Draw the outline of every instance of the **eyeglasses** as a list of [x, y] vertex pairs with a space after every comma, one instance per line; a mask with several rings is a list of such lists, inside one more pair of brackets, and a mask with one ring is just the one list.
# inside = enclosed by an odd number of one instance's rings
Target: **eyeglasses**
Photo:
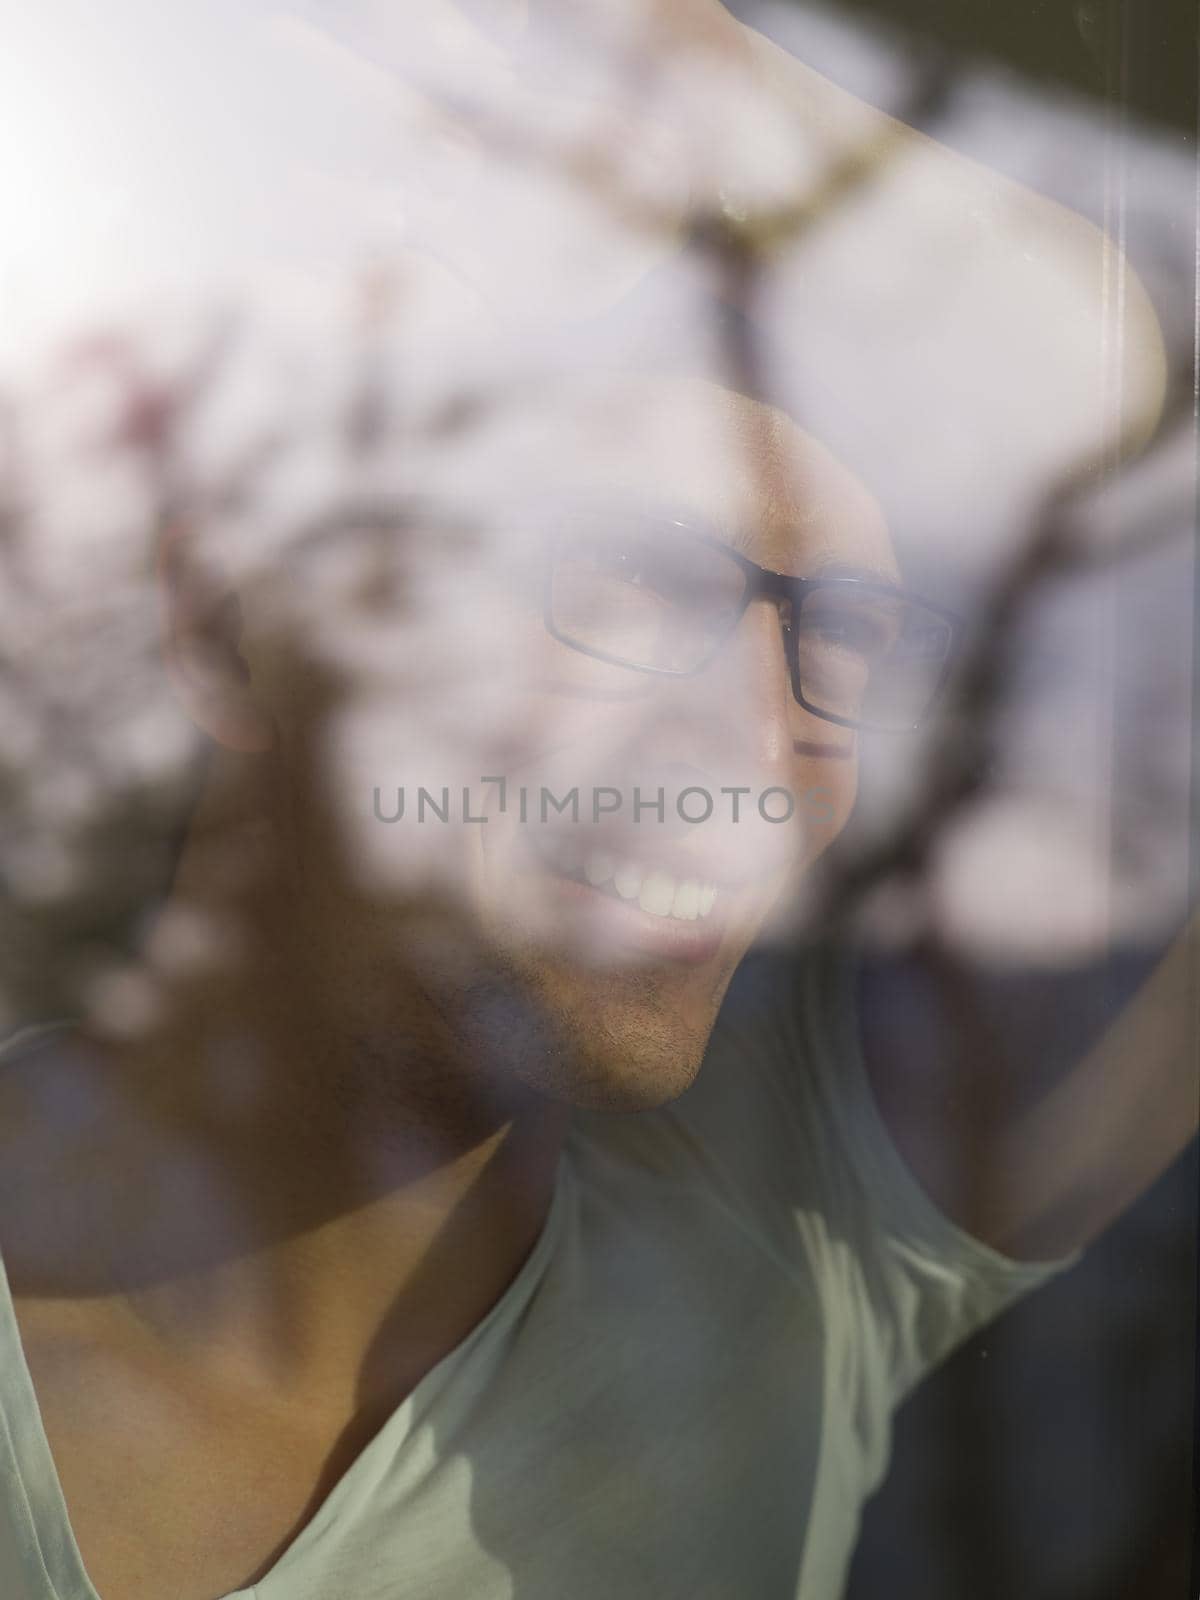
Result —
[[545, 625], [554, 639], [597, 660], [646, 673], [687, 677], [705, 668], [729, 639], [752, 602], [765, 597], [779, 606], [793, 695], [804, 709], [825, 721], [848, 727], [895, 732], [915, 730], [928, 716], [944, 686], [960, 624], [953, 614], [883, 581], [857, 576], [794, 577], [766, 570], [718, 540], [696, 532], [677, 520], [620, 516], [619, 527], [578, 525], [552, 536], [544, 600]]

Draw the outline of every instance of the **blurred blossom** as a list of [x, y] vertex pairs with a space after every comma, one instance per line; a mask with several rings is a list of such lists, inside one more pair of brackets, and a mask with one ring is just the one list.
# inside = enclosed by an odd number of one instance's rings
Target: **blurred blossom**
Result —
[[[699, 769], [708, 783], [756, 782], [755, 761], [727, 727], [687, 754], [697, 707], [665, 714], [631, 682], [619, 735], [579, 719], [580, 677], [547, 693], [546, 644], [531, 577], [556, 504], [681, 495], [734, 523], [789, 494], [800, 510], [778, 566], [838, 555], [839, 533], [877, 507], [913, 583], [927, 576], [975, 624], [1051, 497], [1104, 456], [1136, 449], [1152, 430], [1171, 366], [1143, 288], [1095, 225], [1042, 197], [1041, 151], [1071, 160], [1053, 109], [1009, 136], [1007, 87], [963, 92], [951, 120], [982, 166], [904, 125], [918, 91], [887, 53], [820, 11], [772, 6], [745, 15], [809, 52], [815, 71], [715, 5], [658, 0], [502, 11], [488, 28], [461, 6], [215, 4], [166, 16], [142, 0], [119, 0], [100, 13], [56, 0], [10, 11], [0, 86], [14, 131], [0, 160], [0, 255], [5, 531], [0, 553], [5, 883], [16, 907], [102, 886], [130, 909], [163, 885], [206, 749], [166, 684], [156, 560], [171, 537], [198, 553], [215, 590], [238, 589], [258, 672], [322, 714], [300, 766], [327, 798], [351, 877], [378, 894], [466, 893], [463, 834], [372, 826], [374, 786], [478, 787], [489, 771], [586, 787]], [[1177, 815], [1189, 699], [1164, 659], [1125, 656], [1106, 623], [1122, 578], [1038, 592], [1010, 642], [1012, 683], [986, 739], [996, 788], [975, 816], [960, 816], [936, 867], [935, 899], [958, 936], [1012, 948], [1021, 941], [1019, 888], [1061, 874], [1033, 939], [1039, 949], [1087, 945], [1116, 906], [1131, 928], [1163, 916], [1162, 868], [1137, 846], [1115, 898], [1100, 892], [1114, 841]], [[1080, 541], [1119, 544], [1131, 522], [1182, 516], [1191, 472], [1183, 449], [1123, 478], [1112, 474], [1083, 504]], [[880, 836], [916, 801], [942, 727], [904, 741], [865, 741], [860, 837]], [[1107, 710], [1115, 684], [1157, 732], [1115, 778]], [[1122, 591], [1182, 638], [1179, 584], [1162, 568]], [[759, 394], [781, 410], [767, 447], [703, 379]], [[707, 711], [754, 699], [754, 662], [731, 649]], [[124, 847], [99, 823], [108, 806], [147, 847], [120, 884]], [[1136, 159], [1167, 202], [1179, 175], [1143, 144]], [[769, 830], [746, 829], [738, 847], [761, 865], [777, 846]], [[1171, 359], [1182, 326], [1165, 317]]]
[[159, 971], [172, 978], [187, 978], [206, 973], [220, 962], [232, 968], [241, 954], [236, 930], [230, 927], [228, 920], [219, 918], [210, 912], [189, 905], [176, 906], [169, 909], [157, 922], [153, 932], [151, 951], [152, 964]]
[[85, 999], [90, 1021], [102, 1036], [117, 1040], [134, 1038], [152, 1028], [163, 1012], [163, 998], [143, 971], [131, 969], [114, 969], [97, 975], [86, 988]]

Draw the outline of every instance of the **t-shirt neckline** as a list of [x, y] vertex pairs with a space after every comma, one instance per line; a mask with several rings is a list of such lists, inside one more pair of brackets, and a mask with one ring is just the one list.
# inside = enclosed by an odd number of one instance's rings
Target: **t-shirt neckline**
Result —
[[[21, 1338], [6, 1268], [0, 1254], [0, 1452], [7, 1456], [5, 1475], [24, 1508], [29, 1533], [55, 1600], [104, 1600], [91, 1582], [76, 1540]], [[562, 1227], [571, 1169], [564, 1149], [547, 1213], [535, 1242], [510, 1283], [479, 1322], [427, 1372], [332, 1487], [311, 1518], [263, 1576], [252, 1585], [225, 1593], [219, 1600], [267, 1600], [275, 1580], [336, 1529], [342, 1507], [355, 1496], [361, 1482], [378, 1481], [380, 1460], [393, 1457], [449, 1379], [499, 1320], [513, 1316], [533, 1294], [549, 1260]], [[0, 1063], [38, 1036], [70, 1025], [55, 1023], [25, 1030], [0, 1045]]]

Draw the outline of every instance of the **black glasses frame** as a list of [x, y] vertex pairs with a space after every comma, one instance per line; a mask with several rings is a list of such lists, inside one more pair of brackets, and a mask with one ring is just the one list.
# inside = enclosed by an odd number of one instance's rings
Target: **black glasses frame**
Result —
[[[920, 729], [943, 694], [962, 627], [962, 618], [946, 608], [881, 579], [858, 575], [799, 577], [764, 568], [719, 539], [698, 532], [673, 518], [668, 521], [689, 540], [713, 549], [741, 569], [745, 587], [739, 603], [732, 609], [729, 623], [701, 660], [688, 669], [642, 665], [578, 642], [559, 630], [552, 614], [555, 551], [572, 537], [566, 532], [552, 539], [547, 562], [543, 607], [545, 627], [554, 639], [579, 653], [622, 668], [656, 676], [691, 677], [705, 670], [732, 636], [752, 603], [762, 598], [787, 607], [790, 615], [780, 617], [792, 692], [797, 703], [812, 715], [839, 726], [881, 732], [906, 732]], [[821, 590], [883, 595], [922, 607], [947, 625], [949, 632], [945, 659], [923, 712], [913, 723], [898, 728], [847, 717], [815, 706], [804, 694], [800, 670], [799, 631], [790, 624], [808, 595]]]

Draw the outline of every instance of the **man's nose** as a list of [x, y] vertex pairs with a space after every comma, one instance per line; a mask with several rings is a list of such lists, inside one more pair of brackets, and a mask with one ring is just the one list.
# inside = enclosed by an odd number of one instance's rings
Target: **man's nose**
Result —
[[709, 763], [737, 776], [735, 781], [767, 786], [788, 784], [792, 766], [794, 705], [784, 643], [783, 624], [778, 605], [765, 598], [751, 603], [735, 631], [700, 672], [674, 681], [676, 711], [692, 730], [703, 730]]

